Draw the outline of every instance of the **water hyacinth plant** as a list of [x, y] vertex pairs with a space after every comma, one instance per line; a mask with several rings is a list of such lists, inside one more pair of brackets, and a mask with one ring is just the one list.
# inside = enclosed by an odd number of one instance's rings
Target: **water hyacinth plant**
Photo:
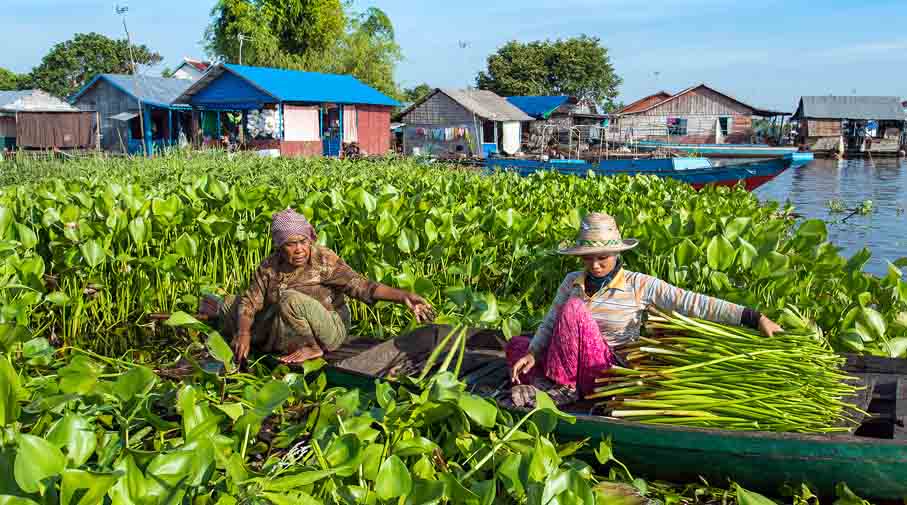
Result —
[[[271, 213], [292, 205], [314, 221], [322, 242], [335, 250], [353, 267], [379, 281], [414, 290], [439, 303], [444, 288], [463, 285], [495, 296], [500, 306], [510, 308], [510, 330], [533, 328], [545, 311], [562, 276], [580, 265], [551, 253], [562, 240], [571, 238], [587, 208], [615, 214], [625, 235], [639, 237], [642, 245], [625, 256], [629, 268], [659, 276], [677, 285], [755, 307], [787, 324], [781, 311], [791, 305], [818, 324], [835, 349], [894, 356], [907, 353], [907, 286], [900, 269], [907, 259], [891, 265], [888, 276], [878, 278], [862, 273], [869, 251], [845, 259], [827, 239], [826, 224], [816, 220], [797, 222], [775, 203], [763, 204], [748, 192], [718, 188], [696, 192], [678, 182], [647, 177], [574, 177], [548, 173], [522, 178], [512, 174], [485, 175], [472, 171], [400, 160], [360, 161], [264, 159], [210, 153], [172, 156], [146, 160], [82, 160], [66, 163], [33, 161], [8, 164], [0, 194], [0, 304], [0, 343], [24, 333], [114, 354], [133, 349], [172, 343], [173, 334], [163, 333], [146, 319], [149, 313], [194, 309], [201, 291], [239, 292], [260, 260], [269, 253], [268, 223]], [[395, 334], [410, 322], [404, 310], [398, 307], [353, 305], [355, 333], [383, 337]]]

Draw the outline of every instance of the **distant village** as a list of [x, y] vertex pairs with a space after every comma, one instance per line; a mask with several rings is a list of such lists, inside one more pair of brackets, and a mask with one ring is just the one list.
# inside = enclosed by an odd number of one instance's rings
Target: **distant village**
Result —
[[802, 96], [788, 111], [766, 110], [702, 82], [677, 92], [658, 91], [607, 113], [593, 101], [575, 96], [500, 96], [489, 90], [436, 88], [411, 103], [401, 103], [350, 76], [208, 62], [187, 58], [167, 77], [113, 74], [97, 75], [71, 97], [56, 97], [39, 90], [0, 91], [0, 151], [108, 152], [112, 154], [152, 156], [171, 148], [219, 148], [254, 151], [264, 156], [371, 156], [394, 152], [405, 155], [464, 160], [494, 157], [592, 159], [651, 156], [672, 153], [727, 157], [753, 157], [809, 150], [817, 156], [903, 156], [906, 142], [904, 101], [894, 96]]

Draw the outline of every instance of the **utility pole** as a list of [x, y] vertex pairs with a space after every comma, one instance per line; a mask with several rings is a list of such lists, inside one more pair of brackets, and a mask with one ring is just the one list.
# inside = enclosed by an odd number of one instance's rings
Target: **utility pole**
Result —
[[[470, 42], [462, 40], [458, 40], [458, 47], [462, 50], [464, 57], [464, 63], [468, 64], [467, 59], [468, 61], [468, 55], [465, 50], [466, 49], [470, 46]], [[467, 81], [466, 89], [469, 90], [470, 86], [469, 82]]]
[[122, 16], [122, 20], [127, 42], [127, 47], [132, 67], [132, 72], [136, 89], [136, 95], [138, 103], [140, 128], [142, 133], [142, 146], [143, 154], [147, 156], [148, 152], [146, 142], [146, 133], [144, 125], [144, 109], [141, 97], [141, 90], [139, 89], [138, 74], [138, 69], [132, 48], [131, 40], [126, 21], [126, 14], [128, 11], [128, 6], [123, 7], [116, 5], [115, 10], [118, 15]]

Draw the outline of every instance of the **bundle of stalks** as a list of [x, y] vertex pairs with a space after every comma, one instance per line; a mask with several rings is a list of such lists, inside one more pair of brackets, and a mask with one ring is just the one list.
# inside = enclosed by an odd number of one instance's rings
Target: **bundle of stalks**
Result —
[[641, 337], [639, 341], [624, 349], [630, 368], [614, 367], [596, 381], [601, 384], [589, 398], [607, 399], [602, 403], [611, 416], [646, 423], [743, 430], [812, 433], [825, 433], [851, 430], [857, 423], [855, 414], [866, 414], [845, 401], [862, 389], [853, 383], [856, 379], [840, 370], [844, 362], [815, 331], [803, 330], [784, 332], [769, 338], [756, 331], [699, 320], [676, 314], [657, 313], [648, 320], [646, 330], [658, 336]]

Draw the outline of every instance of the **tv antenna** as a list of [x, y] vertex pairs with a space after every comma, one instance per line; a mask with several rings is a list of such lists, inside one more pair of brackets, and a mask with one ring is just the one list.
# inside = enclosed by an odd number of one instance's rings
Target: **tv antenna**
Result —
[[243, 45], [244, 41], [250, 41], [254, 39], [250, 36], [247, 36], [242, 33], [237, 34], [237, 38], [239, 42], [239, 55], [238, 64], [242, 66], [242, 55]]

